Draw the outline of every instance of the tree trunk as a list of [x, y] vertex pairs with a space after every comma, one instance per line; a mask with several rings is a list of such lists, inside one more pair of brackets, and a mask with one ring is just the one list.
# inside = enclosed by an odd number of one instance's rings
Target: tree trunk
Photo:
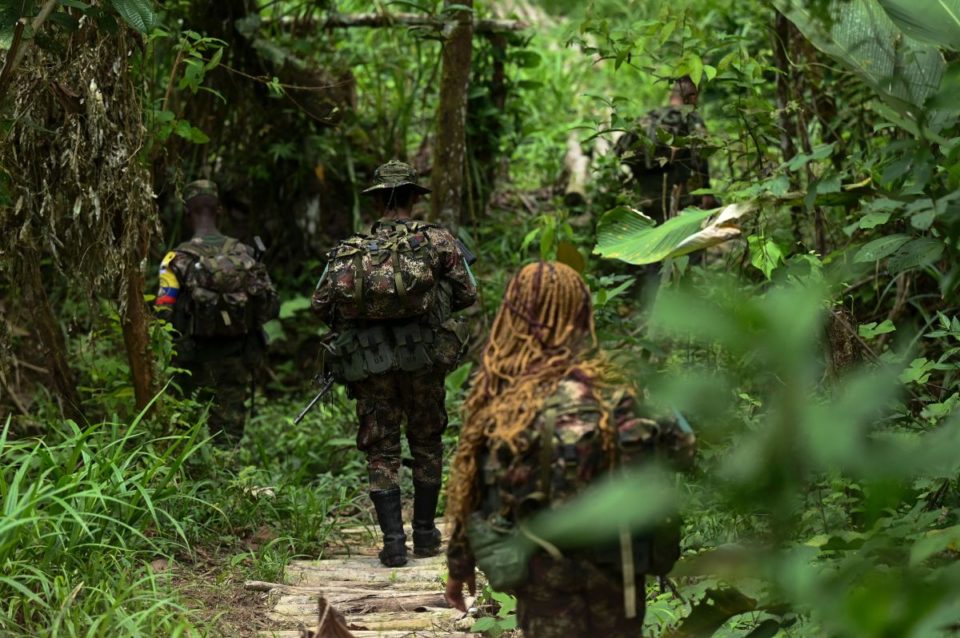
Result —
[[[137, 258], [136, 262], [128, 264], [124, 271], [122, 284], [125, 301], [122, 305], [122, 330], [129, 363], [137, 410], [143, 410], [154, 395], [153, 374], [153, 356], [151, 352], [146, 310], [144, 302], [144, 277], [139, 265], [142, 260]], [[146, 242], [145, 240], [142, 258], [146, 253]]]
[[[489, 108], [474, 109], [468, 101], [469, 118], [473, 135], [468, 137], [467, 142], [470, 152], [469, 158], [475, 170], [470, 174], [476, 176], [471, 188], [479, 211], [485, 211], [496, 182], [503, 156], [500, 147], [501, 138], [503, 133], [504, 111], [508, 95], [508, 87], [505, 67], [508, 43], [506, 35], [501, 34], [493, 34], [489, 36], [490, 76], [484, 79], [488, 88], [488, 99], [497, 112], [491, 115]], [[473, 80], [477, 81], [477, 73], [473, 73]], [[474, 33], [477, 33], [475, 24]]]
[[40, 268], [40, 255], [35, 252], [24, 256], [21, 286], [24, 294], [24, 301], [32, 316], [35, 331], [41, 343], [52, 383], [59, 397], [63, 415], [82, 425], [86, 420], [82, 411], [80, 399], [76, 384], [75, 376], [69, 365], [66, 343], [58, 321], [46, 293]]
[[[790, 102], [791, 90], [790, 82], [792, 75], [788, 53], [790, 49], [791, 34], [793, 26], [787, 18], [780, 12], [776, 11], [773, 39], [773, 46], [774, 62], [778, 71], [776, 83], [776, 102], [779, 116], [780, 140], [780, 147], [784, 162], [788, 162], [796, 156], [796, 146], [793, 138], [797, 133], [796, 124], [787, 109]], [[794, 240], [798, 244], [802, 243], [801, 219], [802, 207], [794, 205], [791, 209], [791, 224]], [[795, 178], [791, 178], [791, 190], [796, 190], [798, 186]]]
[[567, 149], [564, 161], [568, 174], [568, 178], [564, 193], [564, 203], [570, 207], [586, 204], [587, 199], [586, 187], [588, 183], [590, 159], [583, 152], [576, 132], [570, 132], [567, 141]]
[[[470, 11], [456, 11], [456, 22], [448, 23], [444, 30], [446, 36], [442, 54], [442, 68], [432, 175], [432, 201], [431, 218], [455, 228], [459, 222], [464, 192], [466, 109], [468, 88], [472, 54], [472, 16]], [[444, 7], [459, 3], [472, 8], [472, 0], [444, 1]]]

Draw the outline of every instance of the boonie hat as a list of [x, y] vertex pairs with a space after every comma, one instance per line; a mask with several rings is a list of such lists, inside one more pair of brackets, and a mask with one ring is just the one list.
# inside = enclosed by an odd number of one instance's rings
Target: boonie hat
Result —
[[408, 186], [418, 193], [422, 194], [431, 193], [430, 189], [417, 184], [418, 172], [410, 165], [396, 160], [392, 160], [376, 168], [374, 174], [374, 185], [362, 191], [366, 194], [382, 190], [393, 189]]
[[185, 203], [196, 197], [203, 196], [208, 196], [219, 199], [218, 190], [217, 185], [212, 181], [203, 179], [194, 181], [186, 185], [183, 192], [183, 200]]

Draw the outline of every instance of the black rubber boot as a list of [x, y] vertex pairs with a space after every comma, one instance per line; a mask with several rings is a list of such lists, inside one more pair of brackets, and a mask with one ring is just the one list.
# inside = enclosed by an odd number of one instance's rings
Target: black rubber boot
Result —
[[382, 564], [389, 567], [398, 567], [407, 564], [407, 556], [405, 543], [406, 539], [403, 528], [401, 504], [401, 493], [399, 487], [386, 490], [374, 491], [369, 493], [376, 510], [379, 525], [383, 534], [383, 548], [379, 553], [379, 558]]
[[436, 555], [440, 552], [441, 542], [441, 533], [436, 527], [434, 522], [440, 489], [440, 484], [425, 484], [414, 481], [414, 491], [413, 535], [414, 549], [414, 555], [420, 557], [427, 557]]

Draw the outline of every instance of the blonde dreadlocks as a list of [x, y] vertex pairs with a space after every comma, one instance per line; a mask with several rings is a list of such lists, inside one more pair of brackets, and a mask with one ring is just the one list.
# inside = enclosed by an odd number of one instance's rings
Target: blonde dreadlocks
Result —
[[[575, 371], [592, 380], [601, 382], [610, 377], [608, 366], [600, 357], [580, 362], [576, 358], [588, 337], [594, 346], [596, 338], [589, 290], [576, 270], [558, 262], [538, 262], [525, 267], [511, 279], [482, 355], [481, 367], [464, 406], [464, 421], [449, 487], [447, 513], [451, 520], [462, 525], [480, 501], [475, 489], [478, 453], [491, 442], [502, 442], [515, 449], [516, 437], [534, 422], [546, 398], [552, 395], [561, 381]], [[605, 447], [612, 450], [614, 437], [604, 410], [600, 425]]]

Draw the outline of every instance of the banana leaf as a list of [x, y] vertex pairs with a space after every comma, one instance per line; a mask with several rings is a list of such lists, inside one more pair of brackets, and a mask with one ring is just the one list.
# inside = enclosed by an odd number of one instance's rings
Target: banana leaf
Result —
[[[653, 264], [667, 258], [682, 256], [723, 242], [740, 235], [740, 231], [736, 224], [741, 217], [757, 209], [755, 201], [743, 204], [733, 204], [721, 209], [705, 210], [691, 209], [658, 225], [641, 212], [624, 207], [615, 208], [601, 216], [597, 229], [597, 243], [594, 252], [604, 258], [617, 259], [635, 265]], [[715, 214], [717, 218], [704, 228], [704, 222]]]
[[[828, 25], [814, 15], [805, 3], [794, 0], [772, 0], [774, 6], [796, 25], [800, 31], [813, 45], [851, 70], [900, 115], [919, 121], [925, 101], [937, 92], [945, 67], [944, 57], [936, 47], [919, 41], [903, 33], [877, 0], [851, 0], [847, 2], [834, 1], [831, 5], [832, 19]], [[908, 15], [915, 16], [917, 7], [937, 0], [890, 0], [889, 6], [909, 7]]]
[[960, 0], [879, 0], [880, 5], [901, 30], [907, 35], [923, 43], [960, 51]]

